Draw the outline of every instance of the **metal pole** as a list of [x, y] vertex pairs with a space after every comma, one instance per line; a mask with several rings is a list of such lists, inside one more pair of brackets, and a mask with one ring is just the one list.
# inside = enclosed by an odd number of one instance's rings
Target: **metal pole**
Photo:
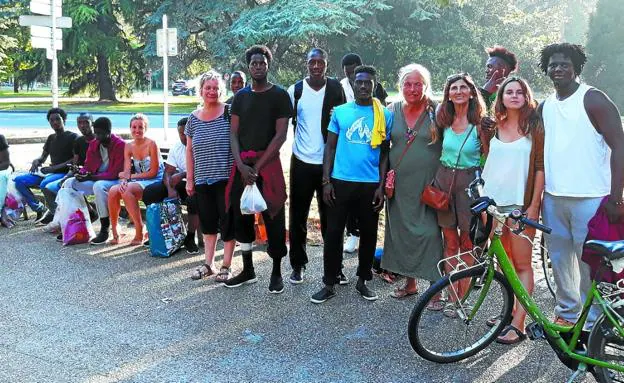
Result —
[[52, 94], [52, 106], [56, 108], [59, 104], [58, 103], [58, 68], [57, 51], [55, 46], [57, 30], [56, 26], [57, 24], [56, 6], [57, 0], [53, 0], [49, 3], [51, 3], [51, 45], [52, 53], [51, 51], [52, 61], [51, 88]]
[[164, 107], [163, 120], [164, 138], [167, 142], [168, 118], [168, 58], [168, 50], [169, 44], [168, 37], [168, 33], [167, 16], [163, 14], [162, 21], [164, 33], [164, 45], [165, 47], [163, 57], [163, 93]]

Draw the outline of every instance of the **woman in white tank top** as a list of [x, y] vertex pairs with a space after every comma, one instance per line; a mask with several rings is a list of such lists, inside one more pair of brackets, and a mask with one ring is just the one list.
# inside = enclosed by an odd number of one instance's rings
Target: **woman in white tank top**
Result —
[[[543, 153], [544, 133], [536, 109], [536, 105], [531, 90], [525, 80], [515, 77], [510, 77], [500, 87], [496, 98], [495, 109], [497, 128], [490, 140], [489, 151], [483, 172], [484, 186], [484, 195], [494, 199], [500, 212], [508, 213], [515, 209], [522, 209], [530, 219], [537, 221], [539, 217], [541, 198], [544, 186], [544, 174]], [[531, 261], [532, 243], [512, 233], [506, 226], [503, 231], [502, 240], [519, 277], [528, 292], [532, 294], [534, 285], [534, 277]], [[512, 322], [503, 331], [497, 340], [499, 343], [510, 344], [518, 343], [527, 337], [524, 333], [526, 312], [517, 301], [514, 308]], [[533, 229], [524, 231], [532, 239], [535, 233]]]

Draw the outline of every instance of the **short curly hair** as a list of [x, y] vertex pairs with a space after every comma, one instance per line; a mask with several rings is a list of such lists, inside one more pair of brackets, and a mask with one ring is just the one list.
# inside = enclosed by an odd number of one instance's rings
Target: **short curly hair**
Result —
[[46, 120], [49, 121], [51, 115], [54, 114], [59, 114], [64, 122], [66, 122], [67, 116], [67, 114], [63, 109], [59, 108], [53, 108], [49, 109], [46, 115]]
[[540, 61], [538, 65], [541, 70], [547, 75], [549, 61], [552, 56], [557, 53], [561, 53], [572, 61], [576, 76], [580, 75], [587, 60], [587, 56], [584, 47], [578, 44], [564, 43], [554, 43], [543, 48], [540, 53]]
[[267, 46], [263, 45], [253, 45], [253, 46], [246, 50], [245, 55], [247, 65], [249, 65], [251, 61], [251, 57], [256, 54], [260, 54], [264, 56], [267, 60], [268, 64], [270, 65], [273, 57], [271, 51]]
[[375, 67], [367, 65], [361, 65], [357, 67], [356, 67], [354, 71], [355, 76], [356, 75], [359, 73], [367, 73], [376, 78], [377, 74], [377, 69], [376, 71]]
[[518, 62], [517, 58], [515, 54], [504, 47], [499, 45], [494, 46], [486, 49], [486, 51], [490, 57], [497, 57], [503, 60], [510, 68], [510, 72], [514, 72], [518, 70]]

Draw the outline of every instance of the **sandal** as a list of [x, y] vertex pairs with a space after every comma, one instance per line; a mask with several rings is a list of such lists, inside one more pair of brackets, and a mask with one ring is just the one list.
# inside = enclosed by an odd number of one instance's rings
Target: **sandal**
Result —
[[[523, 333], [518, 329], [514, 326], [510, 324], [503, 330], [496, 340], [497, 343], [511, 345], [519, 343], [523, 341], [527, 338], [527, 335]], [[509, 340], [503, 338], [512, 330], [517, 336], [517, 338]]]
[[404, 287], [400, 287], [395, 289], [391, 294], [390, 292], [390, 296], [397, 299], [401, 299], [409, 296], [418, 294], [418, 290], [413, 291], [409, 291]]
[[396, 278], [393, 274], [386, 272], [381, 272], [383, 273], [379, 274], [380, 278], [384, 280], [386, 282], [390, 284], [392, 284], [396, 282]]
[[203, 264], [195, 269], [191, 277], [192, 280], [198, 280], [209, 277], [215, 274], [215, 272], [210, 265], [206, 264]]
[[446, 302], [446, 300], [442, 299], [436, 299], [438, 300], [431, 301], [426, 307], [427, 310], [434, 311], [441, 311], [445, 308]]
[[457, 308], [455, 302], [448, 302], [450, 303], [446, 303], [442, 311], [443, 315], [449, 318], [454, 319], [458, 317], [457, 310], [456, 311]]
[[571, 322], [561, 317], [557, 316], [556, 316], [554, 320], [554, 324], [561, 326], [567, 326], [571, 327], [575, 326], [575, 322]]
[[[493, 327], [497, 325], [498, 321], [499, 321], [502, 319], [502, 315], [501, 314], [493, 316], [487, 320], [486, 321], [486, 325], [489, 327]], [[510, 324], [513, 318], [513, 316], [511, 316], [507, 324]]]
[[232, 277], [231, 269], [228, 267], [221, 267], [220, 270], [215, 279], [216, 282], [220, 282], [221, 283], [226, 281]]

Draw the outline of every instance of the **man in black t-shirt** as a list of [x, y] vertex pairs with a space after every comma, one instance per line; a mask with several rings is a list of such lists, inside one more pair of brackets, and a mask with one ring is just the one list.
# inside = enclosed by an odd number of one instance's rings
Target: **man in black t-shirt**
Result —
[[232, 104], [231, 118], [232, 152], [235, 163], [235, 169], [226, 188], [226, 199], [233, 210], [236, 240], [242, 245], [243, 269], [241, 273], [225, 282], [225, 287], [237, 287], [257, 281], [252, 258], [252, 243], [255, 239], [254, 214], [242, 214], [240, 206], [241, 196], [246, 185], [257, 185], [268, 207], [262, 214], [267, 230], [269, 256], [273, 259], [273, 267], [269, 287], [270, 293], [280, 294], [284, 289], [281, 273], [281, 260], [287, 253], [285, 233], [285, 215], [286, 187], [279, 156], [280, 149], [286, 139], [288, 119], [293, 114], [289, 94], [282, 88], [267, 81], [267, 74], [273, 55], [267, 46], [254, 46], [246, 51], [246, 59], [252, 79], [252, 85], [237, 91]]
[[[68, 170], [68, 166], [73, 160], [73, 148], [77, 135], [64, 129], [67, 114], [63, 109], [57, 108], [53, 108], [48, 111], [46, 116], [48, 121], [54, 132], [47, 139], [44, 145], [42, 155], [33, 161], [29, 174], [22, 175], [15, 178], [15, 185], [17, 190], [21, 193], [32, 210], [36, 212], [37, 217], [35, 222], [39, 224], [46, 224], [52, 221], [53, 217], [53, 212], [49, 212], [45, 205], [37, 200], [29, 188], [34, 187], [38, 187], [44, 189], [50, 184], [63, 178], [66, 174]], [[52, 163], [48, 166], [41, 167], [45, 162], [49, 155]]]
[[[45, 197], [49, 213], [41, 222], [45, 224], [52, 220], [56, 209], [56, 195], [67, 179], [73, 177], [77, 167], [84, 165], [86, 158], [86, 154], [89, 143], [95, 139], [95, 135], [93, 131], [93, 119], [90, 113], [80, 113], [77, 119], [77, 126], [82, 135], [75, 140], [72, 147], [73, 159], [71, 164], [69, 164], [69, 171], [64, 177], [56, 181], [51, 182], [41, 189]], [[95, 208], [88, 203], [91, 211], [94, 212]]]

